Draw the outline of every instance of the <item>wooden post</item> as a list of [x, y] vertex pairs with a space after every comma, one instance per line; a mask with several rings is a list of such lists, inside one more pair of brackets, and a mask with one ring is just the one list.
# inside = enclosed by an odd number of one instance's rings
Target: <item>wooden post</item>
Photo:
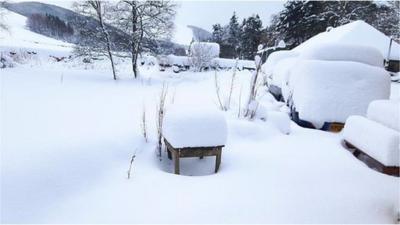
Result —
[[216, 162], [215, 169], [215, 173], [217, 173], [219, 169], [221, 161], [222, 148], [218, 148], [216, 156]]
[[179, 159], [179, 150], [175, 150], [174, 152], [173, 150], [174, 156], [175, 170], [175, 174], [180, 174], [180, 170]]

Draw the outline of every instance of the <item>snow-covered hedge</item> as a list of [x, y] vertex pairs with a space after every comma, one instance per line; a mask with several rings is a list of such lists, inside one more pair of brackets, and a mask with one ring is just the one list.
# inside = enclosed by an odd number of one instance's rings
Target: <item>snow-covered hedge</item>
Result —
[[325, 43], [321, 44], [316, 44], [309, 47], [303, 50], [300, 55], [300, 58], [305, 59], [319, 60], [336, 61], [350, 61], [364, 63], [373, 66], [383, 67], [384, 59], [382, 55], [379, 50], [373, 47], [369, 46], [344, 44], [336, 43]]
[[368, 105], [371, 101], [381, 99], [388, 99], [390, 94], [390, 75], [382, 68], [377, 67], [355, 62], [333, 61], [309, 60], [303, 60], [297, 64], [295, 70], [296, 76], [291, 75], [289, 80], [293, 94], [293, 102], [296, 109], [299, 113], [299, 117], [304, 120], [311, 122], [317, 127], [322, 127], [324, 122], [340, 122], [344, 123], [350, 115], [365, 115], [367, 111]]
[[386, 166], [399, 166], [400, 153], [399, 146], [400, 133], [377, 122], [373, 121], [361, 116], [352, 116], [347, 119], [343, 132], [344, 139], [349, 142], [356, 147], [380, 162]]
[[377, 100], [370, 103], [367, 112], [367, 118], [368, 118], [381, 124], [396, 130], [400, 132], [400, 100]]
[[208, 42], [193, 42], [190, 47], [191, 56], [192, 55], [207, 55], [211, 58], [219, 57], [220, 51], [220, 47], [218, 43]]
[[163, 123], [163, 136], [174, 148], [193, 147], [205, 147], [225, 145], [227, 137], [227, 124], [224, 116], [220, 111], [208, 109], [190, 108], [174, 107], [168, 109], [165, 115]]

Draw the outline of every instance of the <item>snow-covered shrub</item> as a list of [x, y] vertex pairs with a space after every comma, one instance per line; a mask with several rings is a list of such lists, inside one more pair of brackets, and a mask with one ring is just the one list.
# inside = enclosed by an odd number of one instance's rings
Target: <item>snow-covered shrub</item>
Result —
[[367, 114], [367, 118], [398, 131], [400, 131], [400, 100], [377, 100], [371, 102], [368, 107]]
[[148, 65], [150, 66], [159, 64], [158, 63], [158, 61], [156, 57], [151, 55], [146, 54], [146, 55], [143, 56], [141, 60], [142, 64], [144, 65]]
[[0, 69], [6, 68], [10, 68], [14, 67], [14, 60], [5, 53], [1, 53], [0, 56]]
[[212, 61], [214, 58], [219, 56], [219, 48], [220, 50], [219, 44], [215, 43], [201, 42], [195, 42], [191, 44], [190, 49], [190, 59], [191, 65], [195, 71], [201, 71], [206, 68], [210, 67], [212, 65]]
[[379, 99], [388, 99], [390, 94], [390, 75], [382, 68], [377, 67], [355, 62], [333, 61], [309, 60], [303, 60], [296, 65], [295, 76], [291, 75], [289, 81], [293, 92], [292, 96], [293, 104], [301, 119], [313, 123], [317, 128], [322, 127], [324, 122], [345, 122], [348, 116], [353, 115], [365, 115], [367, 111], [368, 105], [371, 101]]
[[373, 47], [369, 46], [351, 44], [329, 43], [322, 43], [324, 44], [314, 45], [303, 50], [300, 55], [300, 58], [305, 59], [317, 60], [338, 61], [350, 61], [364, 63], [372, 66], [383, 67], [384, 63], [384, 59], [382, 55], [379, 50]]
[[386, 166], [399, 166], [400, 162], [399, 163], [400, 152], [399, 154], [400, 134], [398, 131], [394, 130], [374, 121], [373, 121], [361, 116], [352, 116], [347, 119], [343, 132], [344, 139], [350, 143]]
[[205, 147], [225, 145], [227, 137], [227, 124], [224, 115], [220, 112], [216, 110], [182, 106], [175, 106], [170, 108], [169, 108], [164, 118], [162, 134], [164, 138], [175, 148], [192, 147]]

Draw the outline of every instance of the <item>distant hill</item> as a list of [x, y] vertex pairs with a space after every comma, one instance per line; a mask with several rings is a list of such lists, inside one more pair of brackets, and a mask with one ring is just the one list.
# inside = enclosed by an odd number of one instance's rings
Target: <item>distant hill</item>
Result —
[[[65, 22], [71, 25], [75, 30], [79, 30], [76, 24], [80, 21], [86, 21], [89, 27], [91, 26], [93, 27], [97, 26], [97, 21], [93, 18], [85, 16], [68, 9], [55, 5], [38, 2], [24, 2], [14, 3], [4, 2], [3, 7], [9, 10], [24, 16], [29, 17], [34, 14], [38, 14], [45, 15], [47, 14], [55, 16], [59, 18]], [[168, 41], [163, 41], [158, 41], [158, 48], [151, 49], [156, 53], [163, 54], [168, 54], [178, 52], [184, 52], [184, 46]], [[115, 28], [109, 25], [107, 25], [111, 33], [112, 38], [119, 39], [124, 38], [128, 38], [128, 35], [122, 31]], [[80, 37], [79, 36], [79, 32], [75, 32], [75, 38], [67, 41], [75, 44], [79, 44]]]

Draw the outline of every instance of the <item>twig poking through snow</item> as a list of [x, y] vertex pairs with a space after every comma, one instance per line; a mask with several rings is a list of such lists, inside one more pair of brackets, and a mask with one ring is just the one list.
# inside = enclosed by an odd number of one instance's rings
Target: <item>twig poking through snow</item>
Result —
[[136, 157], [136, 153], [137, 149], [135, 149], [135, 151], [131, 158], [130, 163], [129, 170], [128, 168], [127, 174], [127, 178], [130, 179], [131, 175], [132, 166], [135, 158]]
[[230, 87], [228, 100], [226, 104], [225, 103], [225, 108], [227, 111], [230, 107], [231, 100], [233, 91], [234, 83], [236, 75], [237, 67], [238, 63], [238, 59], [236, 59], [234, 69], [233, 67], [233, 72], [232, 74]]
[[221, 100], [220, 92], [220, 88], [219, 83], [217, 76], [217, 71], [215, 71], [214, 77], [216, 92], [217, 98], [219, 105], [220, 109], [224, 111], [226, 111], [226, 109]]
[[168, 86], [164, 83], [159, 97], [159, 102], [157, 108], [157, 133], [158, 141], [157, 145], [158, 155], [161, 161], [162, 140], [162, 129], [163, 119], [165, 112], [165, 101], [167, 94], [168, 90]]
[[240, 118], [241, 114], [241, 103], [242, 91], [242, 87], [244, 86], [241, 85], [239, 96], [238, 109], [238, 118]]
[[146, 142], [148, 142], [147, 131], [146, 116], [146, 110], [144, 104], [143, 106], [142, 119], [141, 123], [142, 131], [143, 136]]

